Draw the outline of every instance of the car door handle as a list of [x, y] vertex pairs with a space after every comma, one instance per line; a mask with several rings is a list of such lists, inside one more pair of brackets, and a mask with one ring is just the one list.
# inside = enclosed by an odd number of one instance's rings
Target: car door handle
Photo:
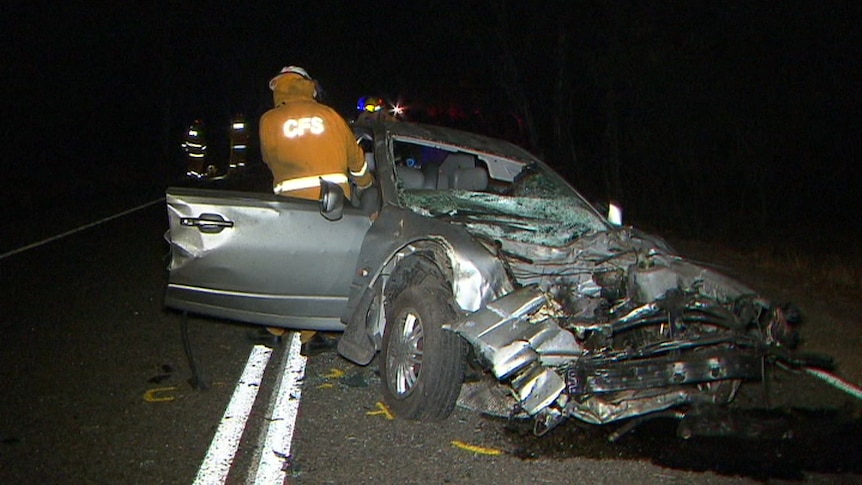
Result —
[[203, 213], [196, 218], [181, 218], [180, 222], [182, 226], [193, 227], [197, 227], [200, 232], [209, 234], [214, 233], [218, 233], [222, 231], [226, 228], [234, 228], [234, 222], [223, 218], [220, 214]]

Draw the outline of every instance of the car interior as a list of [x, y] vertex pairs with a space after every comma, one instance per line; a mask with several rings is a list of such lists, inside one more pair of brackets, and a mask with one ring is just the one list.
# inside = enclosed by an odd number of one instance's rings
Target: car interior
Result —
[[411, 165], [399, 163], [396, 167], [396, 173], [404, 188], [410, 190], [443, 190], [447, 189], [477, 191], [483, 191], [487, 190], [489, 182], [488, 172], [484, 165], [475, 155], [463, 152], [454, 152], [447, 154], [439, 164], [433, 161]]

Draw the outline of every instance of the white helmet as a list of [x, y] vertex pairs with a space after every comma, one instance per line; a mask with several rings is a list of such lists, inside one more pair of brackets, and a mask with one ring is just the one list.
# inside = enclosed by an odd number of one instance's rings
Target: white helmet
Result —
[[272, 78], [269, 83], [269, 89], [274, 90], [277, 80], [282, 76], [290, 73], [297, 74], [308, 80], [313, 80], [306, 70], [300, 67], [296, 66], [287, 66], [282, 68], [278, 75]]

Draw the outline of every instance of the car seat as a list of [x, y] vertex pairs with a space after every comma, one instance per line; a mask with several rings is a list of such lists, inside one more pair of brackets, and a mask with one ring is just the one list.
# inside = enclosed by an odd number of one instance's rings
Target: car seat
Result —
[[450, 188], [458, 190], [479, 191], [483, 191], [487, 190], [489, 177], [487, 172], [484, 167], [474, 167], [470, 168], [458, 168], [453, 171], [449, 184]]
[[396, 166], [396, 176], [401, 182], [405, 189], [420, 189], [424, 188], [424, 174], [419, 170], [414, 168], [401, 166]]
[[476, 157], [471, 154], [460, 152], [455, 152], [446, 156], [438, 170], [437, 185], [437, 189], [455, 188], [451, 186], [454, 173], [457, 169], [472, 168], [476, 168]]
[[437, 183], [440, 164], [435, 162], [436, 163], [422, 164], [421, 170], [424, 176], [424, 181], [423, 188], [431, 190], [437, 190]]

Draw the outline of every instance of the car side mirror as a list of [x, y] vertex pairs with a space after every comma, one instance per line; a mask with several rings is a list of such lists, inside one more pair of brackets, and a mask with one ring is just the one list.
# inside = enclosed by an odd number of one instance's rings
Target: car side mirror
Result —
[[345, 197], [344, 190], [339, 184], [328, 181], [321, 178], [320, 181], [320, 199], [319, 197], [321, 215], [328, 220], [332, 221], [341, 220], [343, 213], [344, 201]]

